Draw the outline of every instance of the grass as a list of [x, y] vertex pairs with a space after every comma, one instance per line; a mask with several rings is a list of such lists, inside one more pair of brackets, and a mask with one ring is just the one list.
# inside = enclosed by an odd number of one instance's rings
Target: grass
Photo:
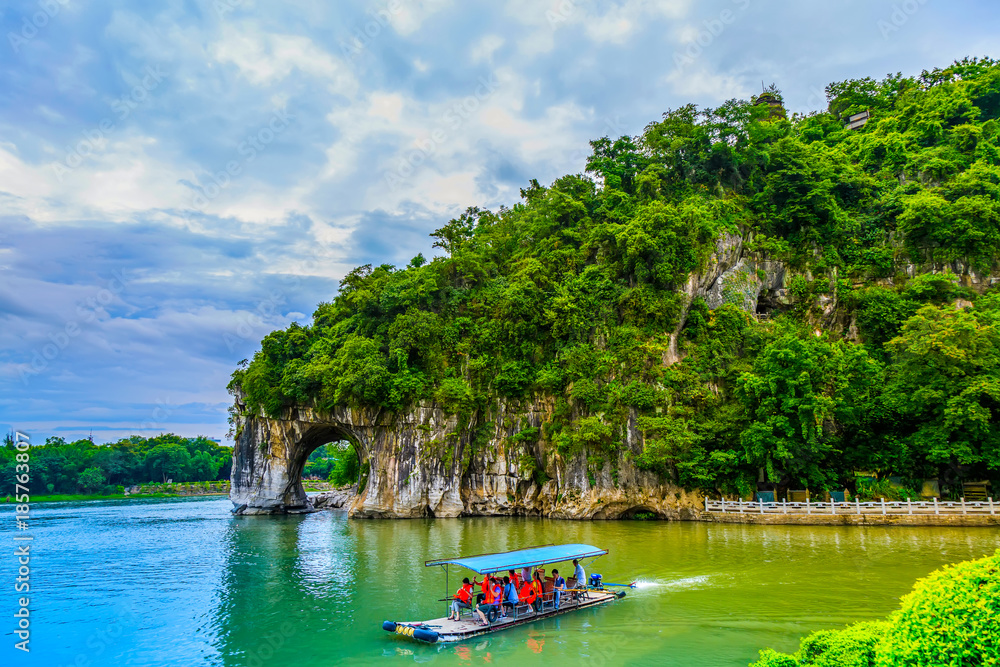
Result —
[[[190, 497], [204, 495], [226, 495], [219, 493], [212, 494], [210, 493], [186, 494], [170, 493], [152, 493], [150, 494], [133, 494], [126, 496], [123, 494], [111, 494], [107, 495], [97, 494], [68, 494], [34, 495], [30, 495], [30, 503], [47, 502], [71, 502], [91, 500], [101, 500], [124, 499], [149, 498]], [[13, 496], [8, 496], [10, 501], [4, 502], [0, 501], [0, 506], [5, 505], [15, 505]]]

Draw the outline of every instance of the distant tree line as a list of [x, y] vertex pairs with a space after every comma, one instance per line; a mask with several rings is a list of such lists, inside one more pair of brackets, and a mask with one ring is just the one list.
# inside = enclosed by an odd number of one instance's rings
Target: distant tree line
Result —
[[[172, 480], [176, 483], [225, 480], [230, 478], [232, 450], [204, 437], [186, 438], [172, 434], [164, 434], [151, 438], [133, 436], [110, 443], [99, 445], [87, 438], [69, 442], [60, 437], [48, 437], [43, 445], [30, 448], [30, 488], [34, 495], [57, 494], [108, 494], [118, 492], [118, 487]], [[8, 434], [0, 451], [0, 465], [5, 493], [12, 493], [15, 485], [16, 466], [13, 434]]]

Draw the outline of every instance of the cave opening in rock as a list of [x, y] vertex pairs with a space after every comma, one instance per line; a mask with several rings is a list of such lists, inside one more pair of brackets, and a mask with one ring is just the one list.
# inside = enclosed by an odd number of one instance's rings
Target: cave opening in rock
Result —
[[290, 469], [289, 482], [299, 487], [305, 495], [302, 483], [304, 478], [316, 479], [330, 482], [336, 487], [349, 485], [357, 488], [359, 494], [368, 478], [368, 462], [364, 452], [356, 438], [341, 428], [330, 425], [315, 425], [303, 434], [296, 449], [297, 455]]
[[652, 508], [644, 506], [635, 506], [627, 510], [620, 515], [620, 519], [637, 520], [658, 520], [663, 518], [660, 513]]

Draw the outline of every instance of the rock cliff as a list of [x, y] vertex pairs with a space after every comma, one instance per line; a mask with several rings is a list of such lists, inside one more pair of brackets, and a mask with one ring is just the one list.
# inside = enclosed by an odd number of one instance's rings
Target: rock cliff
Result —
[[[581, 519], [613, 519], [644, 511], [665, 518], [686, 518], [698, 510], [702, 498], [635, 466], [631, 458], [642, 453], [643, 439], [632, 413], [624, 430], [624, 447], [614, 456], [589, 457], [585, 449], [566, 457], [543, 438], [525, 439], [514, 436], [540, 428], [554, 409], [554, 397], [541, 395], [522, 402], [495, 401], [486, 411], [475, 412], [461, 419], [431, 402], [418, 404], [402, 415], [373, 409], [339, 408], [327, 412], [305, 405], [287, 409], [277, 418], [250, 413], [238, 392], [234, 412], [236, 432], [230, 499], [242, 513], [273, 513], [303, 511], [313, 506], [301, 486], [301, 472], [308, 455], [319, 445], [338, 440], [352, 441], [363, 465], [357, 493], [350, 502], [350, 516], [371, 518], [454, 517], [464, 515], [524, 515]], [[746, 251], [743, 236], [723, 235], [702, 271], [692, 274], [683, 288], [687, 306], [698, 296], [714, 302], [735, 301], [754, 313], [758, 297], [782, 290], [785, 270], [779, 263], [761, 261]], [[687, 314], [686, 306], [662, 363], [669, 365], [678, 361], [677, 339]]]
[[[634, 465], [633, 459], [643, 452], [643, 436], [633, 412], [623, 427], [623, 446], [612, 455], [582, 449], [566, 456], [540, 434], [555, 409], [555, 397], [539, 395], [522, 402], [495, 399], [486, 409], [459, 417], [432, 402], [421, 402], [402, 414], [371, 408], [338, 408], [326, 412], [308, 404], [289, 408], [276, 418], [250, 413], [237, 390], [234, 411], [236, 434], [230, 498], [241, 513], [273, 513], [307, 511], [313, 507], [301, 485], [301, 473], [308, 455], [321, 444], [342, 440], [354, 442], [362, 470], [355, 496], [346, 498], [342, 491], [318, 502], [325, 507], [349, 507], [350, 516], [373, 518], [448, 517], [467, 515], [524, 515], [574, 519], [614, 519], [642, 512], [665, 518], [687, 518], [697, 515], [703, 498]], [[701, 271], [691, 274], [681, 289], [686, 302], [661, 363], [668, 366], [679, 361], [677, 342], [691, 303], [700, 296], [711, 309], [728, 302], [750, 313], [764, 314], [792, 304], [787, 287], [794, 273], [781, 263], [748, 251], [747, 237], [723, 233]], [[857, 329], [838, 305], [835, 289], [819, 298], [815, 326], [838, 329], [853, 338]], [[926, 267], [937, 272], [950, 267], [968, 286], [985, 288], [997, 279], [975, 275], [966, 265]]]

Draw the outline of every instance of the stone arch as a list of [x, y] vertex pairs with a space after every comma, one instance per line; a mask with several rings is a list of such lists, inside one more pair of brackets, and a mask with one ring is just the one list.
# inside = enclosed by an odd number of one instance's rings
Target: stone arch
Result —
[[317, 419], [315, 415], [293, 412], [278, 419], [255, 415], [242, 415], [238, 423], [239, 429], [234, 448], [230, 498], [239, 512], [246, 514], [296, 512], [309, 511], [312, 507], [302, 485], [302, 473], [309, 455], [321, 445], [340, 440], [350, 441], [354, 445], [363, 471], [369, 456], [366, 441], [351, 424], [333, 419]]
[[654, 519], [663, 519], [664, 517], [661, 511], [646, 505], [635, 505], [622, 512], [619, 516], [620, 519], [633, 519], [640, 514], [652, 514]]

